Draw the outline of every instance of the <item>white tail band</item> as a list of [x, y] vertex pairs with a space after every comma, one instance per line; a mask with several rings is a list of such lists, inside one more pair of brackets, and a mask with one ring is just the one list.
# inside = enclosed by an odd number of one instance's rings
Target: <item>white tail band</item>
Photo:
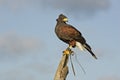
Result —
[[79, 42], [76, 41], [76, 45], [80, 50], [84, 51], [85, 49], [83, 45]]

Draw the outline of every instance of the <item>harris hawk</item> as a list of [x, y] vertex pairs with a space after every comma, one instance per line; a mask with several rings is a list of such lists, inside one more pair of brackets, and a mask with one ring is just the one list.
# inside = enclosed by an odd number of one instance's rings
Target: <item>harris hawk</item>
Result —
[[86, 42], [85, 38], [82, 36], [81, 32], [76, 29], [76, 28], [71, 25], [67, 24], [68, 20], [68, 19], [65, 15], [61, 14], [60, 14], [58, 18], [56, 19], [57, 23], [55, 28], [55, 32], [59, 39], [68, 44], [69, 44], [69, 48], [68, 46], [69, 49], [77, 47], [81, 49], [82, 50], [87, 50], [96, 60], [97, 58], [93, 52], [91, 48]]

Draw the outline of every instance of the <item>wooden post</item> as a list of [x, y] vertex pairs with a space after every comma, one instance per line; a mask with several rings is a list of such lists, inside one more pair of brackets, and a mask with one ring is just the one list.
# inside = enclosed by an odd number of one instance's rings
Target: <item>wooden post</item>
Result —
[[69, 59], [69, 55], [73, 52], [71, 50], [67, 48], [64, 52], [63, 50], [63, 55], [58, 67], [55, 75], [54, 80], [66, 80], [66, 78], [68, 74], [69, 71], [68, 68], [67, 64]]
[[69, 55], [65, 54], [64, 53], [60, 62], [57, 70], [55, 75], [54, 80], [66, 80], [66, 77], [68, 73], [68, 69], [67, 62], [68, 64]]

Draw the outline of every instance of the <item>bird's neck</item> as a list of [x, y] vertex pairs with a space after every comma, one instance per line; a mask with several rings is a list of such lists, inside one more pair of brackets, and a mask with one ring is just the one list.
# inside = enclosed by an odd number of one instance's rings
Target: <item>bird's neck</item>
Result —
[[57, 21], [57, 25], [62, 24], [66, 24], [66, 22], [61, 21]]

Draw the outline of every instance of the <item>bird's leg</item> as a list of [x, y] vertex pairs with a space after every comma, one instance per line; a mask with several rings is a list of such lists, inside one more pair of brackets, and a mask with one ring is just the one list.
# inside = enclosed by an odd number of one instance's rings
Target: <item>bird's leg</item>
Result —
[[72, 49], [71, 51], [72, 47], [70, 44], [69, 46], [65, 51], [64, 49], [63, 53], [68, 55], [73, 53]]
[[73, 56], [74, 51], [73, 53], [72, 48], [74, 48], [76, 45], [76, 41], [74, 40], [70, 40], [69, 43], [69, 47], [64, 51], [62, 52], [65, 54], [69, 54], [67, 55], [72, 54]]

